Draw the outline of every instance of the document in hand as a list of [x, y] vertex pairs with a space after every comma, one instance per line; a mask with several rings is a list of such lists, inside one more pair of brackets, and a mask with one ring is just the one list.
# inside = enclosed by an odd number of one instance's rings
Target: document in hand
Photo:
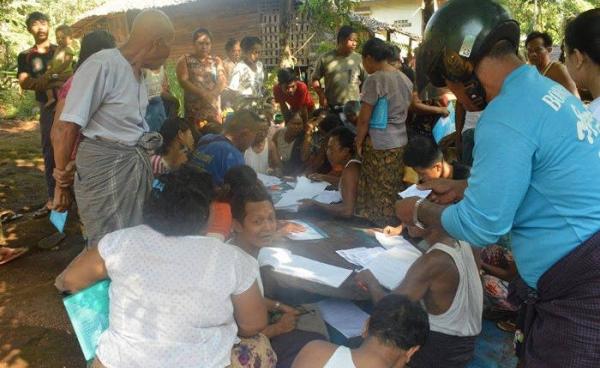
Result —
[[298, 220], [289, 220], [289, 222], [293, 222], [304, 227], [305, 231], [290, 233], [286, 235], [290, 240], [314, 240], [323, 239], [327, 237], [322, 231], [315, 226], [307, 222]]
[[301, 176], [303, 177], [298, 177], [296, 185], [293, 189], [283, 193], [282, 197], [275, 205], [275, 209], [282, 209], [286, 210], [297, 211], [298, 207], [298, 201], [305, 199], [313, 199], [322, 193], [329, 184], [324, 182], [311, 182], [307, 177]]
[[84, 355], [85, 360], [88, 361], [94, 358], [97, 345], [101, 334], [108, 328], [109, 320], [109, 290], [110, 280], [103, 280], [62, 300]]
[[412, 246], [401, 245], [393, 247], [379, 254], [365, 267], [370, 270], [381, 285], [388, 289], [392, 290], [398, 286], [404, 278], [411, 265], [421, 256], [421, 252]]
[[315, 282], [334, 287], [339, 287], [348, 277], [352, 272], [352, 270], [342, 268], [316, 261], [300, 256], [292, 254], [289, 250], [280, 248], [266, 247], [260, 250], [258, 257], [259, 266], [272, 266], [276, 272]]
[[414, 184], [402, 192], [397, 193], [403, 198], [416, 197], [422, 198], [426, 198], [431, 192], [431, 190], [420, 190], [418, 189], [416, 184]]
[[375, 232], [375, 236], [378, 241], [384, 248], [389, 249], [395, 246], [400, 246], [405, 245], [412, 246], [404, 237], [400, 235], [396, 236], [389, 236], [381, 232]]

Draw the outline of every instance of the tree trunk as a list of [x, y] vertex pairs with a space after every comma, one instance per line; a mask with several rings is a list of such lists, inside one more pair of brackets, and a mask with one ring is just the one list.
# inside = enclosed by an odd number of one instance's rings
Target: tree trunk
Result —
[[280, 20], [279, 31], [280, 29], [280, 37], [279, 41], [280, 49], [280, 62], [279, 64], [280, 68], [287, 68], [295, 66], [294, 58], [289, 43], [290, 30], [292, 23], [292, 19], [294, 12], [293, 0], [281, 0], [279, 12]]

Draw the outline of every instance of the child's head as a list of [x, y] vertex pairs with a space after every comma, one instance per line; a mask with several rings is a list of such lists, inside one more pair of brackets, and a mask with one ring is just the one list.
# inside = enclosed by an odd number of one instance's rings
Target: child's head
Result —
[[405, 149], [403, 157], [404, 164], [413, 168], [418, 173], [421, 180], [426, 181], [437, 179], [442, 177], [444, 167], [443, 163], [444, 157], [441, 150], [432, 138], [424, 136], [416, 136], [409, 141]]
[[339, 127], [330, 132], [327, 147], [326, 154], [330, 164], [333, 167], [346, 164], [355, 154], [355, 135], [348, 129], [344, 127]]
[[177, 117], [169, 118], [165, 120], [160, 130], [160, 133], [163, 138], [163, 144], [157, 153], [163, 155], [168, 153], [172, 149], [178, 149], [188, 151], [192, 151], [194, 148], [194, 139], [190, 127], [184, 119]]
[[271, 197], [261, 182], [256, 182], [254, 185], [248, 186], [234, 194], [231, 203], [233, 222], [233, 228], [237, 235], [237, 239], [244, 244], [250, 246], [257, 248], [265, 247], [271, 244], [276, 233], [276, 215]]
[[251, 63], [256, 63], [259, 59], [262, 46], [262, 42], [259, 37], [252, 36], [248, 36], [241, 39], [240, 46], [242, 51], [242, 55], [243, 59]]
[[63, 48], [69, 46], [72, 42], [72, 36], [73, 32], [71, 27], [63, 24], [63, 25], [58, 26], [55, 31], [56, 40], [59, 47]]
[[104, 30], [96, 30], [86, 34], [81, 41], [81, 47], [78, 61], [76, 67], [78, 67], [92, 55], [99, 51], [104, 49], [115, 48], [116, 44], [115, 40], [111, 33]]
[[214, 191], [212, 177], [208, 173], [197, 170], [188, 166], [184, 166], [178, 170], [161, 176], [154, 181], [152, 192], [144, 207], [144, 223], [166, 236], [180, 236], [199, 235], [205, 226], [209, 216], [209, 207], [214, 195]]
[[351, 124], [356, 125], [358, 116], [360, 109], [360, 103], [361, 102], [353, 100], [355, 101], [350, 101], [346, 102], [343, 108], [343, 112], [346, 118]]
[[368, 321], [367, 334], [369, 338], [374, 338], [384, 345], [396, 348], [402, 353], [400, 359], [396, 362], [404, 366], [425, 342], [429, 331], [429, 326], [428, 315], [418, 302], [412, 302], [406, 296], [395, 294], [389, 294], [383, 298], [375, 305]]

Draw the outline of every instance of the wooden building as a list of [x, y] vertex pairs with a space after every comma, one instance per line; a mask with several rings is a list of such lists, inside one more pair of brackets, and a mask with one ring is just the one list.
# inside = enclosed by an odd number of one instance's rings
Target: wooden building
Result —
[[[277, 66], [282, 52], [280, 42], [281, 13], [280, 6], [287, 2], [278, 0], [112, 0], [107, 3], [84, 14], [73, 26], [77, 38], [95, 29], [104, 29], [112, 33], [118, 42], [126, 40], [132, 20], [140, 10], [154, 8], [164, 11], [171, 19], [175, 28], [175, 38], [172, 48], [170, 59], [177, 59], [183, 54], [191, 51], [192, 43], [191, 37], [194, 30], [200, 27], [209, 29], [213, 35], [213, 54], [221, 56], [225, 54], [224, 45], [229, 38], [239, 39], [251, 35], [260, 37], [263, 42], [263, 50], [261, 58], [267, 69]], [[318, 40], [311, 32], [308, 22], [298, 15], [298, 11], [292, 10], [288, 23], [289, 42], [291, 49], [298, 61], [296, 66], [305, 67], [313, 63], [315, 44]]]

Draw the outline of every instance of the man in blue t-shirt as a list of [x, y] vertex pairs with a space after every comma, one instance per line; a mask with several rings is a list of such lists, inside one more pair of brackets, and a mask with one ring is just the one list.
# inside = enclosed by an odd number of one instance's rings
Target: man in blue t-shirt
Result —
[[519, 39], [519, 26], [502, 6], [490, 0], [454, 0], [439, 10], [428, 24], [420, 50], [417, 68], [422, 87], [424, 79], [439, 87], [446, 85], [469, 112], [485, 109], [475, 130], [474, 164], [468, 181], [436, 181], [424, 186], [435, 191], [430, 200], [408, 198], [396, 203], [396, 213], [403, 223], [439, 227], [454, 238], [466, 240], [477, 247], [495, 243], [501, 235], [511, 232], [512, 249], [519, 273], [524, 282], [521, 295], [526, 300], [521, 312], [529, 317], [521, 319], [518, 353], [527, 367], [597, 367], [600, 357], [600, 211], [600, 192], [597, 187], [600, 176], [600, 124], [579, 100], [558, 84], [540, 75], [534, 67], [526, 65], [516, 56]]
[[208, 134], [200, 138], [198, 146], [191, 159], [191, 165], [201, 168], [211, 174], [216, 185], [222, 185], [225, 174], [230, 168], [237, 166], [245, 165], [244, 154], [245, 150], [249, 148], [255, 140], [257, 132], [260, 130], [263, 120], [255, 113], [249, 110], [240, 110], [225, 121], [223, 134]]

